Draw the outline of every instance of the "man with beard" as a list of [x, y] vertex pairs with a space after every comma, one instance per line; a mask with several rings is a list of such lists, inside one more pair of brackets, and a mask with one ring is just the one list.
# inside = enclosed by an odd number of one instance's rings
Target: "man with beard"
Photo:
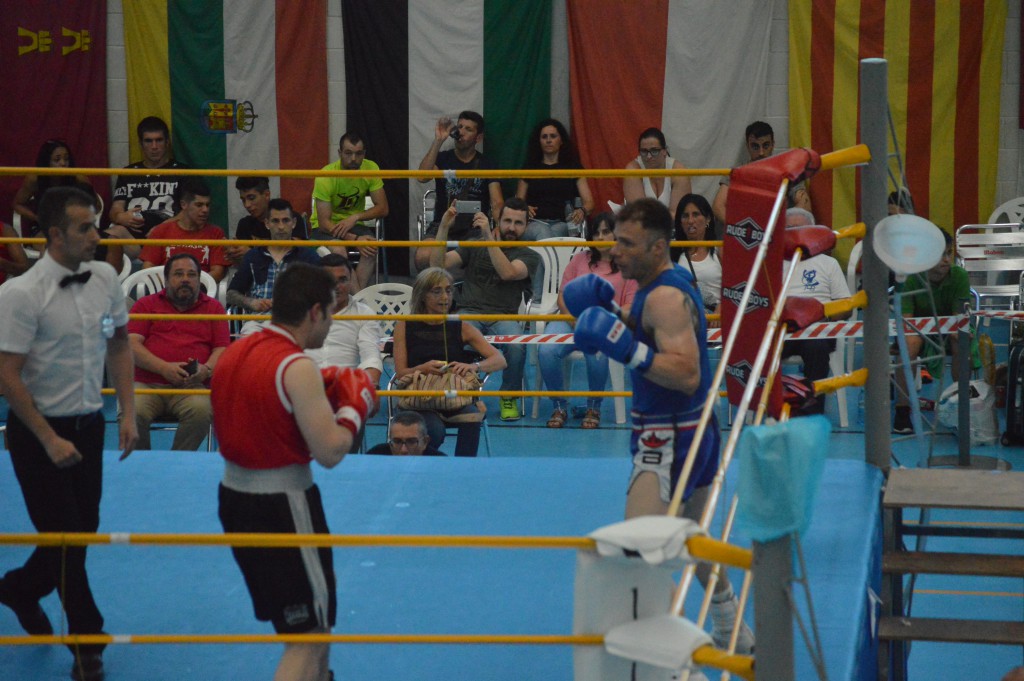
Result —
[[[386, 217], [390, 212], [382, 178], [376, 177], [316, 177], [313, 191], [313, 211], [310, 221], [313, 239], [365, 240], [371, 241], [376, 239], [376, 230], [368, 223]], [[378, 164], [366, 158], [366, 144], [356, 132], [345, 132], [339, 142], [339, 160], [324, 167], [324, 171], [378, 171]], [[374, 271], [377, 249], [368, 247], [359, 249], [360, 255], [356, 272], [357, 290], [366, 286]], [[346, 254], [348, 249], [341, 247], [331, 249], [334, 253]], [[366, 209], [367, 195], [372, 200], [373, 206]]]
[[145, 268], [162, 265], [173, 255], [180, 252], [189, 252], [197, 259], [203, 271], [209, 272], [218, 283], [225, 277], [228, 262], [223, 247], [189, 244], [194, 240], [220, 240], [225, 239], [223, 229], [208, 223], [211, 204], [211, 191], [208, 185], [200, 178], [188, 177], [180, 182], [175, 194], [176, 203], [180, 212], [172, 219], [158, 226], [151, 231], [148, 238], [180, 240], [184, 243], [167, 246], [146, 245], [140, 255]]
[[[99, 240], [92, 197], [73, 187], [59, 187], [48, 190], [41, 199], [38, 213], [48, 249], [32, 269], [4, 285], [0, 307], [0, 387], [11, 405], [6, 428], [11, 460], [32, 523], [39, 532], [97, 532], [102, 491], [104, 430], [101, 389], [105, 361], [125, 416], [120, 425], [119, 444], [127, 457], [137, 440], [131, 379], [132, 355], [125, 327], [128, 321], [123, 292], [112, 267], [93, 258]], [[47, 636], [54, 631], [38, 600], [57, 589], [67, 618], [66, 631], [70, 634], [101, 634], [104, 621], [92, 594], [86, 569], [85, 546], [37, 547], [24, 565], [0, 577], [0, 603], [12, 609], [26, 633]], [[101, 681], [104, 676], [101, 645], [69, 645], [75, 658], [70, 676], [77, 681]]]
[[[669, 247], [674, 232], [670, 211], [656, 199], [642, 198], [625, 206], [616, 216], [615, 243], [610, 253], [625, 279], [636, 280], [639, 289], [626, 316], [614, 304], [614, 289], [608, 281], [591, 273], [568, 282], [562, 291], [565, 306], [577, 319], [573, 338], [578, 348], [587, 354], [602, 353], [630, 368], [633, 395], [631, 452], [633, 469], [627, 489], [625, 516], [665, 515], [680, 477], [706, 400], [711, 390], [712, 373], [708, 357], [706, 322], [702, 300], [689, 272], [671, 261]], [[710, 489], [719, 464], [720, 432], [713, 413], [699, 446], [693, 468], [685, 484], [681, 516], [699, 522], [710, 496]], [[741, 613], [730, 580], [723, 571], [712, 598], [713, 637], [717, 647], [724, 648]], [[742, 622], [736, 652], [749, 655], [755, 642], [751, 630]], [[697, 577], [705, 588], [712, 568], [706, 563], [698, 564]]]
[[[520, 241], [528, 223], [528, 206], [523, 199], [512, 197], [504, 204], [499, 212], [497, 225], [492, 228], [490, 220], [483, 212], [475, 213], [472, 225], [479, 230], [479, 239], [495, 244], [486, 248], [459, 248], [446, 252], [444, 247], [432, 249], [430, 266], [452, 269], [464, 268], [465, 273], [460, 305], [461, 313], [518, 315], [520, 303], [531, 295], [531, 277], [541, 261], [536, 251], [523, 247], [499, 247], [497, 243]], [[501, 390], [521, 390], [526, 354], [526, 345], [511, 343], [502, 347], [508, 366], [503, 372]], [[485, 335], [514, 335], [523, 333], [522, 323], [511, 320], [489, 322], [470, 321]], [[500, 398], [500, 418], [512, 422], [521, 418], [517, 399]], [[458, 212], [454, 202], [442, 216], [436, 239], [445, 241]]]
[[[208, 386], [218, 360], [229, 343], [228, 323], [224, 320], [163, 320], [145, 321], [134, 319], [128, 323], [128, 332], [135, 358], [135, 388], [203, 388]], [[212, 417], [209, 395], [161, 395], [139, 394], [136, 398], [136, 422], [139, 432], [139, 448], [150, 449], [150, 424], [161, 417], [176, 420], [178, 424], [172, 446], [173, 450], [196, 450], [208, 435]], [[200, 270], [198, 261], [190, 253], [177, 253], [164, 264], [165, 290], [141, 298], [132, 308], [132, 314], [225, 314], [221, 304], [200, 291]]]
[[262, 313], [270, 310], [275, 282], [282, 271], [293, 262], [304, 262], [315, 265], [319, 264], [319, 256], [310, 248], [292, 246], [289, 242], [294, 240], [295, 214], [289, 201], [280, 198], [270, 200], [267, 205], [265, 226], [269, 233], [269, 238], [281, 244], [268, 247], [263, 246], [251, 249], [246, 253], [230, 283], [225, 299], [229, 306], [242, 308], [255, 313]]

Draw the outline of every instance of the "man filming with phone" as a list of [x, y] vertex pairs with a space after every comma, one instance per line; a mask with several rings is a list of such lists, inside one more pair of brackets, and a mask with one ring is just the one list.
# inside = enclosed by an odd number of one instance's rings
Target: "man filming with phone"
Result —
[[[419, 170], [483, 171], [497, 169], [496, 164], [476, 148], [478, 144], [483, 142], [484, 128], [484, 119], [479, 113], [472, 111], [462, 111], [454, 124], [449, 116], [442, 116], [436, 123], [434, 140], [420, 163]], [[478, 201], [480, 205], [479, 211], [488, 217], [497, 216], [504, 202], [500, 182], [495, 179], [451, 177], [435, 178], [435, 203], [433, 219], [424, 236], [425, 240], [437, 240], [437, 231], [442, 217], [453, 201]], [[473, 230], [473, 214], [463, 213], [457, 216], [455, 224], [450, 230], [450, 238], [454, 240], [473, 238], [469, 235]], [[420, 248], [416, 250], [415, 260], [417, 268], [423, 270], [428, 264], [432, 248]], [[454, 147], [441, 152], [441, 147], [450, 137], [454, 142]], [[427, 183], [432, 178], [419, 178], [420, 183]]]
[[[429, 265], [449, 269], [465, 268], [459, 311], [463, 313], [516, 315], [525, 297], [530, 298], [532, 275], [540, 264], [539, 254], [529, 248], [520, 246], [500, 247], [500, 242], [515, 242], [522, 238], [528, 223], [528, 206], [522, 198], [511, 197], [498, 212], [497, 224], [493, 226], [485, 212], [477, 212], [471, 217], [476, 239], [493, 243], [490, 247], [460, 247], [446, 253], [443, 247], [431, 248]], [[508, 365], [503, 372], [501, 390], [521, 390], [526, 353], [525, 344], [503, 344], [502, 349]], [[515, 335], [524, 332], [519, 321], [504, 320], [491, 322], [468, 321], [485, 335]], [[449, 239], [449, 231], [456, 221], [464, 202], [460, 200], [448, 208], [441, 217], [436, 239], [444, 241]], [[501, 420], [513, 421], [521, 418], [517, 400], [513, 398], [500, 398]]]
[[[135, 388], [203, 388], [208, 386], [218, 359], [230, 341], [227, 321], [173, 320], [156, 321], [131, 319], [126, 326], [135, 361]], [[151, 449], [149, 424], [161, 417], [179, 422], [171, 447], [175, 450], [197, 450], [208, 434], [212, 418], [210, 395], [164, 395], [136, 394], [136, 424], [139, 432], [138, 449]], [[132, 308], [132, 314], [224, 314], [223, 305], [200, 290], [199, 261], [190, 253], [173, 254], [164, 266], [165, 289], [139, 299]]]

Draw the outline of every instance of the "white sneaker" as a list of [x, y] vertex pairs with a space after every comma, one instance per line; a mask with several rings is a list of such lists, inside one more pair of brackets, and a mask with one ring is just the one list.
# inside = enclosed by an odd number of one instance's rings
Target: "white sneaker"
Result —
[[[738, 598], [734, 595], [722, 602], [711, 602], [711, 613], [713, 625], [712, 636], [716, 647], [724, 650], [728, 649], [728, 645], [739, 613]], [[736, 654], [748, 655], [753, 653], [755, 642], [753, 633], [745, 621], [741, 619], [739, 634], [735, 651]]]

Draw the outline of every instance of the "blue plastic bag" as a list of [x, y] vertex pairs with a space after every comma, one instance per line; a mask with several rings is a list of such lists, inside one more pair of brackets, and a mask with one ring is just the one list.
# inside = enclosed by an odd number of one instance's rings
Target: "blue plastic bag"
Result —
[[754, 541], [766, 542], [793, 532], [805, 533], [809, 525], [828, 448], [831, 425], [826, 417], [818, 415], [793, 419], [787, 422], [745, 428], [738, 443], [739, 470], [737, 528]]

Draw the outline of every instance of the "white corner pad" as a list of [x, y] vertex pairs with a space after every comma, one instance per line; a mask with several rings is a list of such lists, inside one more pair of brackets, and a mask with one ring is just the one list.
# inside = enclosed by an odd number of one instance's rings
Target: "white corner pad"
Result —
[[634, 558], [638, 555], [651, 565], [662, 565], [666, 563], [673, 563], [680, 567], [694, 561], [688, 552], [686, 543], [690, 537], [707, 534], [697, 523], [690, 519], [669, 517], [660, 515], [653, 515], [634, 518], [602, 527], [591, 533], [589, 537], [596, 541], [598, 554], [603, 557]]
[[713, 645], [711, 636], [691, 621], [670, 614], [666, 614], [617, 625], [607, 632], [604, 639], [607, 652], [613, 655], [665, 669], [680, 670], [693, 666], [692, 655], [700, 647]]

